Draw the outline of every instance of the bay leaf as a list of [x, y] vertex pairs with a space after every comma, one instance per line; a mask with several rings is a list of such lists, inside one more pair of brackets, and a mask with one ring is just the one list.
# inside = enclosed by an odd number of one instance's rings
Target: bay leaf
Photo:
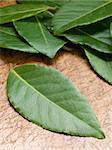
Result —
[[61, 6], [67, 3], [68, 2], [72, 1], [70, 0], [27, 0], [29, 1], [23, 0], [16, 0], [20, 3], [40, 3], [38, 2], [42, 3], [52, 6], [60, 7]]
[[14, 25], [18, 33], [32, 46], [38, 51], [43, 54], [51, 58], [53, 58], [57, 52], [65, 43], [66, 42], [53, 36], [41, 22], [36, 15], [35, 17], [34, 17], [30, 18], [19, 21], [14, 22]]
[[6, 48], [10, 49], [17, 50], [25, 52], [36, 53], [37, 53], [39, 52], [32, 47], [25, 41], [23, 40], [25, 39], [20, 38], [18, 34], [16, 33], [15, 29], [11, 26], [0, 26], [0, 47], [2, 48]]
[[112, 23], [111, 21], [110, 30], [111, 36], [112, 38]]
[[67, 77], [66, 77], [61, 73], [55, 69], [48, 67], [43, 66], [34, 64], [29, 64], [25, 65], [19, 66], [10, 71], [8, 78], [7, 87], [7, 91], [9, 99], [14, 108], [23, 116], [34, 123], [52, 131], [70, 134], [72, 135], [83, 136], [89, 136], [99, 138], [104, 138], [104, 135], [101, 129], [98, 121], [92, 109], [88, 103], [86, 99], [77, 89]]
[[59, 34], [72, 28], [78, 26], [90, 24], [104, 19], [108, 17], [112, 16], [112, 0], [97, 0], [93, 1], [89, 0], [73, 0], [73, 1], [67, 4], [60, 8], [60, 9], [55, 15], [53, 21], [54, 30], [55, 34]]
[[89, 25], [81, 27], [77, 27], [67, 31], [61, 35], [65, 36], [68, 40], [69, 40], [74, 43], [78, 44], [87, 45], [94, 49], [95, 49], [101, 52], [108, 53], [112, 53], [112, 40], [110, 36], [110, 23], [112, 19], [112, 18], [108, 18], [108, 19], [102, 21]]
[[0, 7], [0, 24], [2, 24], [18, 20], [24, 18], [30, 17], [43, 12], [49, 9], [50, 7], [43, 4], [37, 4], [39, 5], [31, 4], [15, 4], [17, 5], [13, 5], [2, 7]]
[[88, 47], [84, 47], [86, 55], [89, 61], [95, 72], [99, 74], [104, 80], [111, 84], [112, 84], [112, 55], [101, 53]]

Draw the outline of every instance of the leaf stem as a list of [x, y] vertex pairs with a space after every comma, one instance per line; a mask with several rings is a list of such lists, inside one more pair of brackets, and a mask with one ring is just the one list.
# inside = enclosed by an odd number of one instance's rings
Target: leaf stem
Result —
[[53, 17], [55, 15], [53, 13], [47, 10], [46, 12]]

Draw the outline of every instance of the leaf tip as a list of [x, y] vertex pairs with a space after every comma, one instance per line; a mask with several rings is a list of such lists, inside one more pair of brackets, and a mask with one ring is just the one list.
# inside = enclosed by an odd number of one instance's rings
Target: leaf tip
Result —
[[105, 139], [105, 135], [103, 131], [102, 131], [100, 128], [99, 133], [96, 138], [101, 139]]

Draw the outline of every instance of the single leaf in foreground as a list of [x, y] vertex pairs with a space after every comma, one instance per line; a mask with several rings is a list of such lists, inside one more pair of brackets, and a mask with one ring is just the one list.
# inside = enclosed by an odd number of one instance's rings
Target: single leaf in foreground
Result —
[[84, 47], [86, 55], [91, 65], [96, 72], [104, 79], [111, 84], [112, 84], [112, 55], [101, 53], [88, 47]]
[[0, 9], [0, 24], [11, 22], [17, 20], [24, 18], [26, 18], [40, 13], [45, 11], [49, 9], [49, 6], [48, 6], [41, 4], [36, 5], [34, 4], [15, 4], [17, 5], [13, 5], [2, 7]]
[[29, 64], [21, 66], [20, 66], [10, 71], [8, 78], [7, 87], [7, 91], [9, 99], [11, 103], [18, 112], [23, 116], [29, 120], [43, 127], [52, 131], [60, 132], [69, 134], [73, 135], [84, 136], [90, 136], [98, 138], [104, 138], [104, 135], [99, 125], [99, 123], [93, 111], [83, 95], [82, 96], [79, 92], [69, 80], [62, 74], [58, 71], [52, 68], [42, 66], [34, 64]]
[[73, 0], [73, 1], [68, 4], [67, 4], [61, 8], [60, 9], [55, 15], [53, 20], [54, 32], [57, 34], [61, 33], [67, 30], [77, 26], [85, 25], [89, 24], [102, 20], [107, 17], [112, 16], [112, 0], [97, 0], [93, 1], [89, 0]]
[[27, 43], [24, 39], [20, 38], [13, 27], [9, 26], [0, 26], [0, 47], [2, 48], [6, 48], [10, 49], [17, 50], [25, 52], [36, 53], [38, 53], [38, 51], [37, 51]]
[[48, 57], [53, 58], [57, 52], [65, 43], [66, 42], [53, 36], [42, 23], [43, 22], [40, 22], [38, 18], [36, 16], [31, 18], [30, 18], [19, 21], [14, 22], [15, 27], [17, 31], [27, 42], [41, 53], [42, 53], [48, 56]]
[[94, 49], [99, 50], [97, 51], [108, 53], [112, 53], [112, 40], [110, 36], [110, 29], [109, 31], [110, 26], [110, 22], [112, 19], [112, 18], [108, 18], [108, 19], [86, 26], [82, 27], [77, 27], [65, 32], [65, 33], [61, 34], [63, 35], [69, 40], [73, 42], [74, 43], [78, 44], [87, 45]]

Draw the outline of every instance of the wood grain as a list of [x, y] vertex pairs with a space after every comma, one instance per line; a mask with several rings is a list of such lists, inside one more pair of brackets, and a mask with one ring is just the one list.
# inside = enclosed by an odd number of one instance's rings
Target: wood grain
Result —
[[[51, 60], [41, 55], [35, 55], [22, 53], [9, 50], [5, 49], [0, 50], [0, 150], [112, 150], [112, 86], [105, 82], [96, 75], [89, 65], [87, 60], [82, 51], [78, 48], [74, 46], [72, 52], [68, 52], [63, 50], [61, 50], [53, 60]], [[58, 69], [71, 79], [73, 83], [77, 85], [81, 92], [88, 97], [89, 101], [92, 106], [98, 117], [102, 127], [107, 137], [103, 140], [99, 140], [94, 138], [85, 138], [81, 137], [69, 136], [61, 134], [54, 133], [46, 130], [26, 120], [19, 115], [10, 105], [7, 98], [6, 93], [6, 82], [9, 70], [16, 65], [27, 63], [33, 63], [31, 62], [38, 63], [43, 63], [49, 66], [52, 66]], [[1, 5], [8, 4], [2, 1]], [[6, 0], [10, 3], [11, 3], [11, 0]]]

